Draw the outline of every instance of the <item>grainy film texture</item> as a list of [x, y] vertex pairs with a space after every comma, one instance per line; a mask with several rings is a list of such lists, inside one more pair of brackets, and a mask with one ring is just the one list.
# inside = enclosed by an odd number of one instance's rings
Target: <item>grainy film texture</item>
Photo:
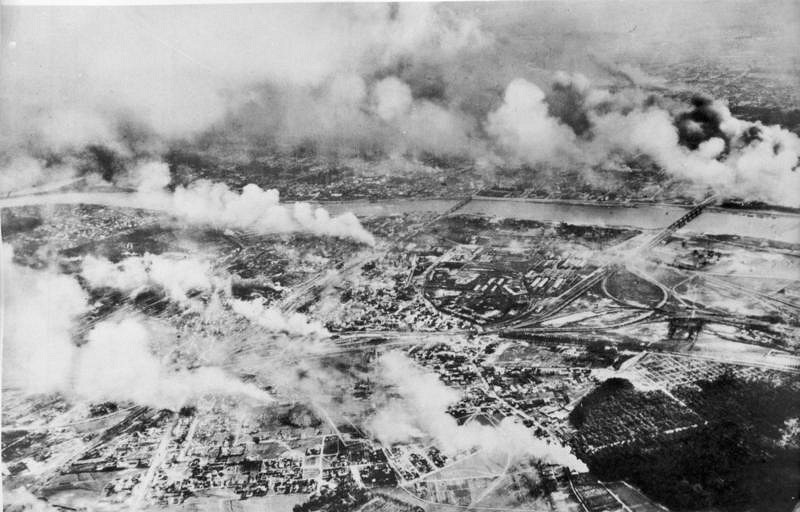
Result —
[[2, 477], [4, 511], [534, 512], [797, 511], [800, 476], [800, 4], [795, 1], [595, 1], [540, 2], [67, 6], [3, 5], [0, 26], [0, 194], [2, 246]]

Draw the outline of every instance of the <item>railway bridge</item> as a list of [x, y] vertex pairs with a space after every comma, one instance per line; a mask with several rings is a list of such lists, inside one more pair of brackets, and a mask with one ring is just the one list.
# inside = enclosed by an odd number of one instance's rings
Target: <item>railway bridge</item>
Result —
[[[606, 263], [588, 275], [550, 302], [544, 310], [537, 314], [530, 311], [511, 321], [507, 324], [498, 327], [512, 329], [529, 327], [541, 323], [560, 311], [605, 278], [624, 267], [624, 263]], [[650, 240], [636, 249], [637, 252], [644, 252], [653, 248], [664, 241], [674, 233], [699, 216], [705, 209], [718, 201], [719, 196], [714, 195], [696, 205], [678, 219], [660, 231]]]
[[647, 243], [640, 247], [638, 250], [643, 251], [651, 249], [665, 240], [675, 232], [683, 227], [700, 215], [706, 208], [714, 204], [718, 201], [719, 197], [715, 195], [706, 199], [700, 203], [696, 205], [685, 214], [662, 230]]

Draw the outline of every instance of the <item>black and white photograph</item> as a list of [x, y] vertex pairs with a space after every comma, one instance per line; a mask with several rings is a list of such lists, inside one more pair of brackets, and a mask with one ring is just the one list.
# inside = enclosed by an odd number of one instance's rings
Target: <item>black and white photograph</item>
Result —
[[2, 512], [800, 512], [800, 0], [570, 0], [405, 2], [234, 2], [187, 0], [3, 0], [0, 5], [0, 303]]

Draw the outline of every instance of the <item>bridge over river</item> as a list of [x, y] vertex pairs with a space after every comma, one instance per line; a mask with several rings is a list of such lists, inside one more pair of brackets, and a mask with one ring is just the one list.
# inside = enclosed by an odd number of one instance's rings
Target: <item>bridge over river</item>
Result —
[[[578, 225], [597, 225], [613, 227], [626, 227], [643, 230], [658, 230], [691, 211], [692, 206], [652, 203], [634, 203], [630, 204], [507, 198], [494, 199], [475, 197], [469, 200], [459, 199], [395, 199], [372, 201], [362, 200], [316, 203], [334, 214], [350, 211], [359, 217], [414, 212], [474, 214], [546, 222], [561, 222]], [[691, 231], [711, 235], [731, 235], [764, 239], [795, 244], [800, 243], [800, 214], [782, 212], [726, 209], [710, 206], [704, 209], [703, 215], [692, 221]], [[104, 191], [100, 192], [57, 192], [0, 197], [0, 208], [64, 204], [82, 204], [154, 210], [170, 213], [170, 202], [165, 194], [142, 194], [125, 191]]]

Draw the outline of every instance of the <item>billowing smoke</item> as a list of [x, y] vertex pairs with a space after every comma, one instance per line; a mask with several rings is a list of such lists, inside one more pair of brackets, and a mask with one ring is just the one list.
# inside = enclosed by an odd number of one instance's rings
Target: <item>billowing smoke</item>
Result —
[[535, 85], [525, 80], [518, 79], [511, 82], [505, 90], [503, 104], [495, 111], [489, 114], [486, 129], [501, 148], [514, 158], [528, 164], [550, 163], [555, 164], [567, 161], [576, 148], [575, 133], [567, 126], [563, 124], [549, 114], [544, 92]]
[[715, 102], [703, 106], [707, 119], [700, 123], [680, 114], [676, 120], [668, 111], [654, 106], [645, 106], [624, 114], [615, 112], [592, 117], [595, 137], [589, 144], [591, 149], [584, 154], [593, 153], [607, 161], [614, 152], [629, 154], [643, 153], [676, 178], [695, 185], [699, 196], [710, 190], [725, 196], [765, 201], [775, 204], [798, 206], [800, 202], [795, 192], [800, 186], [800, 173], [797, 168], [800, 157], [800, 137], [778, 126], [765, 126], [736, 119], [722, 103]]
[[280, 203], [278, 190], [264, 190], [253, 184], [246, 185], [239, 194], [223, 184], [200, 180], [187, 187], [179, 187], [172, 193], [153, 194], [148, 200], [165, 208], [171, 214], [186, 222], [224, 228], [232, 228], [254, 232], [259, 234], [301, 232], [352, 239], [373, 246], [375, 238], [362, 227], [356, 216], [349, 212], [333, 217], [324, 209], [299, 202], [289, 206]]
[[12, 263], [12, 252], [6, 248], [2, 256], [3, 290], [3, 386], [19, 388], [28, 393], [45, 393], [66, 390], [69, 385], [75, 351], [71, 336], [76, 317], [86, 310], [88, 297], [73, 278], [48, 270], [35, 270]]
[[203, 367], [192, 370], [181, 368], [174, 369], [157, 357], [150, 348], [154, 336], [143, 323], [133, 318], [127, 318], [120, 321], [108, 321], [97, 324], [87, 336], [87, 343], [77, 351], [74, 378], [74, 389], [78, 396], [94, 401], [128, 401], [160, 408], [177, 409], [202, 397], [213, 394], [221, 394], [245, 397], [260, 402], [269, 402], [273, 398], [253, 384], [247, 384], [227, 374], [219, 368]]
[[[156, 407], [177, 408], [206, 394], [216, 394], [242, 396], [259, 401], [269, 401], [270, 397], [253, 384], [246, 384], [219, 368], [209, 366], [190, 369], [172, 364], [157, 353], [172, 346], [171, 333], [153, 330], [137, 317], [109, 320], [96, 324], [86, 337], [86, 342], [79, 347], [72, 338], [78, 327], [77, 317], [88, 310], [87, 296], [74, 278], [48, 270], [34, 270], [15, 264], [9, 251], [5, 251], [3, 257], [3, 386], [17, 388], [29, 394], [57, 392], [78, 399], [131, 401]], [[111, 270], [126, 275], [130, 270], [103, 268], [103, 282], [107, 285], [112, 282], [124, 289], [130, 287], [132, 276], [111, 277]], [[197, 284], [164, 279], [172, 288], [169, 292], [182, 297], [186, 295], [177, 291], [179, 287]], [[91, 265], [104, 265], [95, 261]]]
[[116, 263], [89, 255], [83, 259], [81, 274], [91, 288], [110, 288], [121, 292], [133, 298], [146, 291], [155, 291], [160, 292], [173, 301], [183, 304], [189, 304], [191, 294], [211, 292], [214, 282], [209, 263], [196, 258], [176, 256], [146, 254], [142, 256], [128, 257]]
[[[80, 351], [81, 377], [75, 385], [81, 396], [110, 400], [123, 394], [138, 376], [153, 384], [138, 385], [135, 397], [128, 393], [129, 399], [163, 407], [191, 401], [207, 393], [222, 393], [243, 395], [263, 401], [269, 399], [256, 388], [233, 379], [217, 367], [223, 367], [234, 374], [256, 375], [261, 382], [269, 384], [283, 396], [323, 403], [330, 401], [340, 390], [334, 390], [334, 382], [343, 379], [342, 372], [327, 367], [316, 358], [330, 353], [332, 348], [327, 342], [330, 334], [321, 323], [297, 312], [285, 312], [258, 299], [247, 301], [232, 298], [229, 277], [225, 271], [211, 268], [207, 260], [197, 257], [147, 254], [141, 257], [126, 258], [117, 263], [89, 256], [84, 259], [81, 275], [90, 288], [118, 290], [132, 297], [145, 290], [157, 290], [178, 303], [200, 314], [202, 329], [182, 330], [182, 343], [176, 342], [173, 331], [161, 332], [139, 318], [113, 319], [96, 325], [87, 338], [88, 342]], [[114, 361], [123, 359], [132, 361], [124, 371], [98, 368], [102, 361]], [[227, 336], [206, 336], [209, 327], [226, 330]], [[215, 300], [200, 301], [194, 298], [197, 291]], [[167, 389], [160, 396], [153, 395], [158, 388]], [[236, 315], [243, 317], [247, 322], [237, 322]]]
[[646, 98], [628, 94], [616, 94], [593, 88], [585, 77], [558, 75], [554, 99], [548, 103], [543, 91], [529, 82], [515, 79], [506, 90], [503, 104], [488, 116], [487, 131], [507, 154], [531, 165], [545, 163], [565, 167], [612, 167], [644, 154], [675, 178], [689, 185], [689, 192], [701, 197], [710, 191], [724, 196], [757, 200], [783, 205], [800, 206], [800, 200], [795, 192], [800, 186], [800, 136], [778, 126], [768, 126], [735, 118], [723, 102], [697, 98], [690, 110], [671, 111]]
[[[583, 38], [577, 34], [596, 34], [594, 6], [586, 5], [558, 17], [548, 12], [516, 19], [537, 6], [506, 6], [483, 10], [480, 24], [463, 8], [441, 5], [405, 4], [183, 6], [109, 9], [4, 8], [0, 117], [1, 189], [7, 191], [38, 184], [52, 176], [92, 176], [141, 190], [162, 190], [168, 175], [140, 169], [160, 161], [175, 146], [222, 152], [242, 147], [247, 158], [266, 152], [314, 152], [331, 156], [386, 161], [439, 159], [472, 161], [480, 169], [524, 166], [583, 171], [591, 184], [591, 168], [630, 169], [629, 162], [644, 155], [698, 196], [708, 192], [793, 206], [799, 201], [789, 193], [797, 183], [797, 136], [783, 129], [734, 119], [721, 101], [697, 98], [688, 109], [646, 96], [642, 89], [663, 91], [665, 82], [604, 52], [641, 37], [641, 47], [660, 52], [659, 39], [690, 53], [697, 39], [720, 31], [719, 25], [691, 31], [695, 19], [668, 19], [674, 25], [654, 27], [649, 13], [625, 11], [625, 15], [604, 25], [603, 37]], [[231, 227], [230, 211], [254, 230], [301, 229], [370, 241], [349, 219], [331, 219], [305, 206], [290, 212], [269, 211], [271, 219], [257, 221], [242, 213], [242, 196], [264, 209], [277, 200], [277, 193], [250, 188], [240, 194], [201, 183], [176, 190], [174, 208], [188, 218]], [[584, 76], [571, 71], [583, 67], [615, 82], [609, 87], [594, 87]], [[185, 199], [222, 207], [215, 218], [182, 204]], [[772, 31], [782, 48], [796, 48], [796, 31]], [[714, 16], [736, 24], [745, 21], [737, 8]], [[492, 24], [512, 30], [493, 36]], [[632, 34], [628, 25], [635, 20], [640, 29]], [[706, 11], [694, 6], [680, 12]], [[554, 72], [564, 66], [571, 74]]]
[[237, 123], [244, 122], [247, 130], [255, 130], [253, 136], [280, 151], [301, 148], [336, 157], [362, 156], [370, 158], [400, 155], [418, 156], [425, 155], [477, 157], [480, 152], [476, 121], [463, 113], [454, 105], [446, 101], [433, 101], [413, 96], [410, 84], [393, 75], [380, 79], [340, 73], [332, 77], [329, 83], [314, 88], [302, 87], [289, 91], [270, 91], [264, 99], [252, 100], [231, 117]]
[[20, 487], [13, 489], [3, 489], [3, 509], [9, 512], [58, 512], [59, 508], [54, 507], [45, 501], [37, 497], [24, 487]]
[[445, 453], [452, 455], [475, 448], [522, 457], [527, 456], [585, 471], [587, 467], [564, 446], [536, 439], [526, 427], [510, 418], [506, 418], [496, 427], [474, 423], [459, 425], [455, 419], [445, 411], [460, 398], [459, 393], [443, 384], [435, 374], [424, 371], [409, 358], [400, 352], [389, 352], [380, 357], [377, 375], [383, 383], [394, 387], [400, 398], [389, 400], [368, 423], [368, 428], [377, 439], [384, 443], [389, 444], [417, 439], [431, 439]]
[[169, 170], [169, 166], [162, 162], [153, 160], [147, 160], [137, 164], [129, 174], [128, 180], [133, 187], [139, 192], [147, 193], [148, 192], [156, 192], [164, 190], [171, 182], [172, 178]]
[[561, 72], [555, 76], [551, 91], [547, 96], [545, 100], [547, 104], [549, 114], [553, 116], [571, 128], [576, 135], [581, 136], [587, 133], [591, 126], [588, 116], [590, 83], [588, 79], [582, 75], [569, 76], [565, 73]]
[[273, 189], [265, 190], [253, 184], [246, 185], [241, 192], [236, 192], [223, 183], [206, 180], [198, 180], [187, 186], [177, 186], [173, 192], [164, 188], [172, 181], [168, 165], [162, 162], [146, 160], [138, 163], [131, 171], [120, 175], [119, 183], [134, 187], [137, 193], [127, 204], [165, 212], [189, 224], [228, 229], [235, 229], [260, 234], [303, 232], [323, 236], [347, 238], [369, 245], [375, 245], [375, 238], [365, 230], [356, 216], [348, 212], [333, 217], [323, 208], [300, 202], [289, 205], [280, 203], [279, 191]]
[[[215, 271], [208, 260], [198, 257], [174, 254], [160, 255], [147, 254], [125, 258], [117, 263], [90, 255], [83, 258], [80, 275], [91, 289], [111, 289], [122, 293], [133, 299], [143, 292], [157, 292], [174, 302], [200, 311], [216, 305], [214, 301], [204, 302], [197, 298], [217, 294], [232, 311], [268, 331], [315, 338], [325, 338], [330, 334], [321, 322], [309, 319], [305, 314], [295, 312], [286, 313], [273, 306], [267, 306], [262, 299], [240, 300], [232, 297], [230, 287], [230, 277], [222, 270]], [[202, 311], [210, 314], [222, 311]]]
[[31, 187], [40, 186], [45, 183], [59, 182], [72, 177], [76, 174], [76, 170], [68, 166], [60, 165], [47, 166], [44, 161], [25, 155], [13, 157], [7, 157], [5, 163], [0, 158], [0, 194], [16, 192], [23, 192]]
[[690, 149], [695, 150], [703, 143], [713, 138], [727, 140], [727, 136], [722, 129], [722, 125], [725, 120], [723, 116], [725, 111], [725, 107], [709, 98], [697, 96], [692, 99], [692, 109], [678, 115], [675, 120], [679, 135], [679, 142]]
[[262, 5], [101, 9], [3, 9], [5, 18], [2, 89], [13, 93], [0, 95], [4, 149], [41, 155], [80, 155], [93, 148], [107, 148], [123, 158], [159, 153], [165, 141], [197, 136], [210, 128], [225, 130], [232, 122], [260, 140], [277, 144], [312, 144], [340, 152], [346, 145], [355, 150], [436, 150], [426, 131], [446, 145], [461, 144], [449, 131], [464, 131], [448, 113], [448, 105], [424, 102], [391, 121], [368, 109], [374, 83], [388, 70], [415, 63], [442, 64], [488, 43], [474, 20], [430, 4]]
[[271, 331], [283, 332], [290, 335], [323, 338], [329, 336], [329, 332], [319, 321], [311, 320], [304, 314], [295, 312], [287, 314], [275, 307], [266, 307], [262, 300], [257, 299], [250, 301], [231, 299], [230, 304], [233, 311], [254, 323]]

